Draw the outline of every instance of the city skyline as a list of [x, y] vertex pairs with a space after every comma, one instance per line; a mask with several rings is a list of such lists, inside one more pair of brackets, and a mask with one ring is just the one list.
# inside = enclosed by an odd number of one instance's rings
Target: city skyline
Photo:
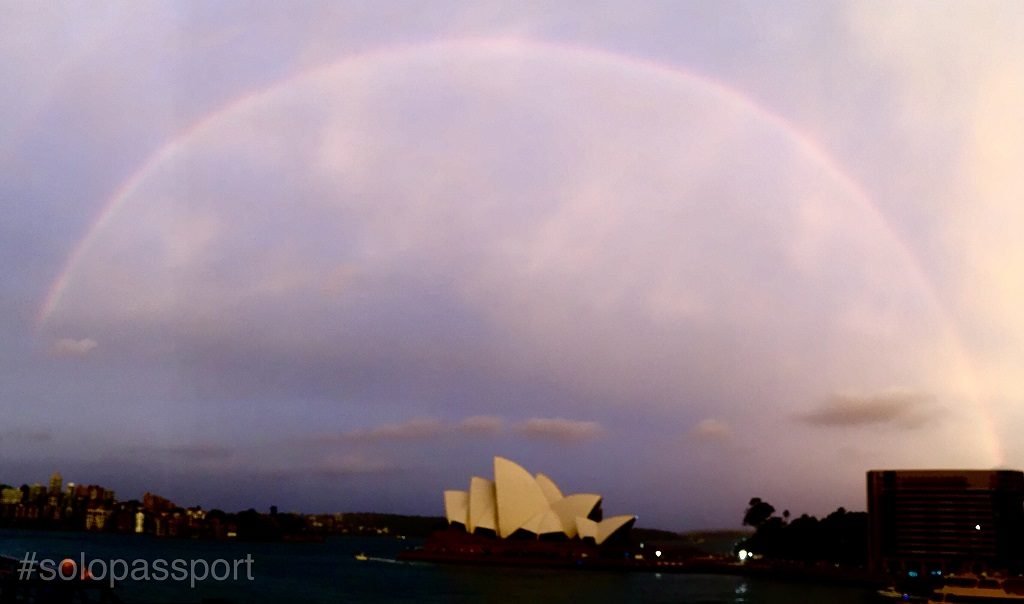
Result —
[[0, 205], [0, 333], [0, 470], [9, 481], [63, 470], [124, 492], [152, 491], [206, 508], [352, 510], [443, 515], [437, 493], [487, 473], [493, 455], [544, 469], [569, 492], [591, 487], [640, 517], [639, 525], [678, 530], [737, 526], [751, 496], [817, 515], [841, 506], [863, 508], [863, 472], [878, 468], [1018, 468], [1024, 453], [1014, 434], [1024, 426], [1024, 380], [1017, 369], [1024, 344], [1024, 246], [1017, 234], [1023, 224], [1024, 44], [1016, 34], [1024, 14], [1020, 4], [667, 2], [537, 5], [447, 2], [412, 6], [369, 3], [160, 3], [104, 6], [4, 4], [10, 18], [0, 24], [0, 116]]

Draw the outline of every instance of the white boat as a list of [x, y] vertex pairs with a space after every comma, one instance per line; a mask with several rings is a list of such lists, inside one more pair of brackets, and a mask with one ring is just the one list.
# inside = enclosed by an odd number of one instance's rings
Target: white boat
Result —
[[919, 603], [926, 603], [930, 600], [926, 597], [925, 597], [898, 590], [894, 587], [890, 587], [876, 591], [876, 594], [882, 599], [902, 602]]

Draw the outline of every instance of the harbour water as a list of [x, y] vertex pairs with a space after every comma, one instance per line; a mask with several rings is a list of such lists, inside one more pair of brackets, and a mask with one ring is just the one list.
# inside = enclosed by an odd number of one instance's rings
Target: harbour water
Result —
[[[415, 542], [384, 537], [334, 537], [320, 543], [254, 543], [159, 539], [147, 536], [0, 530], [0, 554], [20, 559], [28, 552], [36, 552], [39, 559], [78, 559], [83, 551], [87, 559], [162, 560], [238, 560], [252, 556], [252, 582], [247, 579], [244, 565], [235, 581], [200, 580], [193, 589], [187, 581], [119, 581], [115, 593], [126, 603], [180, 604], [213, 601], [224, 603], [256, 603], [289, 602], [310, 604], [371, 603], [422, 603], [603, 602], [815, 604], [819, 603], [856, 604], [873, 602], [871, 592], [857, 589], [790, 583], [727, 576], [586, 572], [449, 566], [394, 562], [395, 554]], [[364, 552], [368, 559], [360, 562], [354, 556]]]

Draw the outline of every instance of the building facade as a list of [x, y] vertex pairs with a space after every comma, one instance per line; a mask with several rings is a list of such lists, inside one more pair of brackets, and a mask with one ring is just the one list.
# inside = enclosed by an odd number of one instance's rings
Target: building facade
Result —
[[870, 529], [869, 561], [874, 570], [901, 574], [920, 575], [964, 571], [1021, 570], [1024, 557], [1024, 472], [1001, 470], [883, 470], [867, 472], [867, 494]]

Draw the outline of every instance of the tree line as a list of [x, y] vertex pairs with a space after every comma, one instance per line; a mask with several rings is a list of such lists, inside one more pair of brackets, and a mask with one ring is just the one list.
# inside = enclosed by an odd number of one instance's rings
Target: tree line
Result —
[[869, 526], [867, 512], [850, 512], [840, 507], [822, 519], [806, 514], [791, 520], [789, 511], [785, 510], [777, 516], [775, 507], [758, 497], [750, 499], [742, 523], [755, 529], [754, 534], [737, 545], [736, 551], [744, 550], [767, 559], [807, 562], [827, 562], [845, 565], [862, 566], [867, 563]]

